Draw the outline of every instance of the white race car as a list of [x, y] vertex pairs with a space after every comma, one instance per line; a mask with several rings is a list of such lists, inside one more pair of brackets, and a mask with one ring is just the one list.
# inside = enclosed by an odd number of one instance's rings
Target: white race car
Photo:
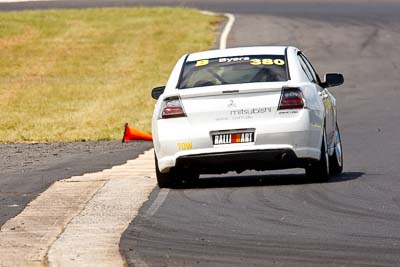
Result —
[[342, 147], [336, 113], [336, 100], [326, 88], [343, 84], [343, 75], [335, 73], [325, 74], [325, 81], [321, 81], [312, 65], [300, 50], [294, 47], [274, 46], [263, 46], [214, 50], [184, 55], [176, 64], [165, 87], [157, 87], [152, 90], [152, 97], [157, 100], [152, 121], [152, 130], [156, 160], [156, 171], [159, 188], [170, 187], [178, 181], [198, 179], [200, 174], [223, 173], [230, 171], [241, 172], [245, 170], [268, 170], [294, 168], [305, 168], [307, 177], [320, 180], [327, 180], [330, 176], [341, 173], [343, 168]]

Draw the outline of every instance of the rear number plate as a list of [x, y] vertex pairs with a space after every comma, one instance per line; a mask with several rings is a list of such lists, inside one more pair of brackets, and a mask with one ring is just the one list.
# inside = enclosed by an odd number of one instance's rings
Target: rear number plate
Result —
[[254, 132], [243, 132], [239, 133], [220, 133], [212, 134], [213, 144], [216, 145], [230, 144], [241, 143], [250, 143], [254, 142]]

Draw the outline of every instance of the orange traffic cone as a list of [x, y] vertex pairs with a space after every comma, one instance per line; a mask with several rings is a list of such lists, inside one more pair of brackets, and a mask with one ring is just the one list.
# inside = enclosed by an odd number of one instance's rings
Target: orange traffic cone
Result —
[[151, 141], [153, 140], [151, 135], [140, 131], [135, 129], [128, 126], [128, 123], [125, 124], [125, 129], [123, 138], [122, 142], [124, 142], [134, 140], [142, 140]]

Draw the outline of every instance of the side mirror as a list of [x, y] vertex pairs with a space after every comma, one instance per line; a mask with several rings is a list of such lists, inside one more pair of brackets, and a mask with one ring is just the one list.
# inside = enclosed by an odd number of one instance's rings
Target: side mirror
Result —
[[151, 95], [153, 99], [157, 100], [164, 92], [165, 88], [165, 86], [159, 86], [161, 87], [156, 87], [152, 89]]
[[343, 84], [344, 83], [344, 79], [342, 74], [338, 73], [328, 73], [326, 74], [325, 75], [325, 82], [323, 83], [323, 87], [327, 88], [330, 87], [338, 86]]

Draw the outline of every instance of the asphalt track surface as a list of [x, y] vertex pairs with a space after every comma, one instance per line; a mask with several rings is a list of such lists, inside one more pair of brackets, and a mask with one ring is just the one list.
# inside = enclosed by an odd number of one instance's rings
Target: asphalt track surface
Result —
[[[285, 172], [247, 172], [241, 175], [207, 176], [192, 188], [170, 190], [158, 210], [149, 212], [161, 191], [155, 188], [150, 199], [123, 235], [120, 245], [121, 250], [130, 265], [166, 266], [208, 266], [212, 265], [225, 266], [237, 265], [284, 266], [400, 266], [400, 141], [400, 106], [399, 73], [400, 51], [400, 4], [395, 1], [372, 3], [359, 0], [320, 4], [302, 1], [228, 1], [220, 0], [215, 3], [208, 1], [187, 1], [187, 5], [215, 11], [235, 13], [236, 20], [228, 40], [228, 47], [248, 45], [290, 44], [300, 47], [314, 64], [320, 74], [332, 71], [342, 72], [345, 77], [345, 85], [331, 90], [338, 100], [338, 113], [344, 148], [344, 173], [327, 183], [309, 183], [301, 171]], [[136, 5], [138, 1], [67, 1], [48, 3], [0, 4], [0, 9], [44, 7], [103, 5]], [[147, 5], [156, 4], [175, 4], [170, 1], [145, 1]], [[184, 0], [174, 3], [184, 6]]]

